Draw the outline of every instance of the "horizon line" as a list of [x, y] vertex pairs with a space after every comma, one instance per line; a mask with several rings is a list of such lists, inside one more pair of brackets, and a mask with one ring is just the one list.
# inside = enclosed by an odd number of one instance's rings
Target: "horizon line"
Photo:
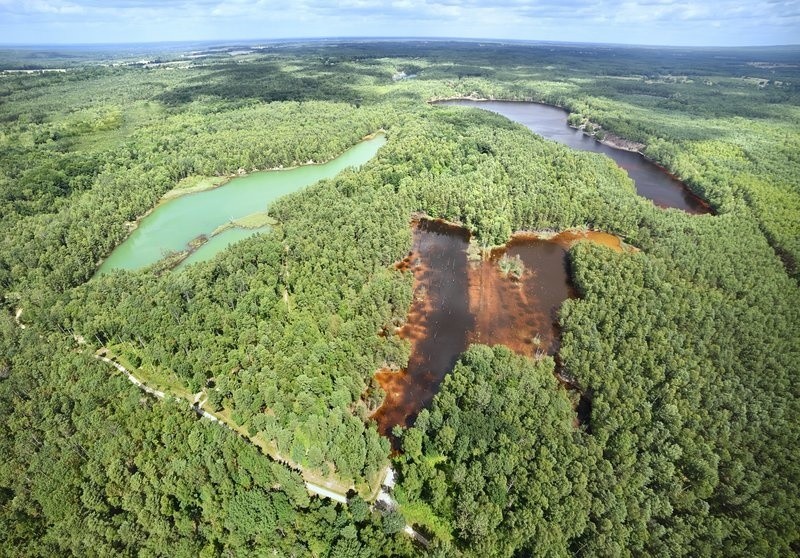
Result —
[[777, 44], [717, 45], [713, 44], [701, 45], [597, 42], [593, 41], [569, 41], [476, 37], [422, 36], [374, 36], [344, 35], [340, 36], [325, 36], [254, 38], [164, 40], [133, 42], [129, 41], [111, 42], [102, 41], [94, 42], [66, 42], [44, 43], [25, 42], [13, 43], [0, 43], [0, 49], [70, 47], [106, 47], [162, 45], [180, 45], [196, 43], [234, 44], [239, 43], [295, 43], [309, 41], [358, 41], [362, 42], [381, 41], [451, 41], [475, 43], [480, 42], [550, 45], [574, 45], [645, 48], [702, 49], [759, 49], [782, 48], [800, 48], [800, 43]]

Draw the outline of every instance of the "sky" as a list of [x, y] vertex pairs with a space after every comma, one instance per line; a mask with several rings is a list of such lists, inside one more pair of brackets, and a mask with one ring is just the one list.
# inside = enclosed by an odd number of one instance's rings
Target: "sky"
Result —
[[371, 0], [135, 0], [0, 0], [0, 44], [21, 44], [117, 43], [208, 40], [239, 40], [326, 37], [448, 37], [688, 46], [738, 46], [800, 44], [800, 0], [406, 0], [383, 1]]

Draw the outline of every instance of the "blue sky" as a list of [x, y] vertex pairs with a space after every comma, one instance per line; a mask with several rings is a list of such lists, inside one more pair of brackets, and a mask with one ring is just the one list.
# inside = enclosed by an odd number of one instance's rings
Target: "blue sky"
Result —
[[355, 0], [334, 1], [314, 0], [0, 0], [0, 43], [24, 43], [31, 44], [256, 39], [359, 36], [460, 37], [639, 44], [705, 46], [800, 44], [800, 0], [474, 0], [397, 0], [393, 1]]

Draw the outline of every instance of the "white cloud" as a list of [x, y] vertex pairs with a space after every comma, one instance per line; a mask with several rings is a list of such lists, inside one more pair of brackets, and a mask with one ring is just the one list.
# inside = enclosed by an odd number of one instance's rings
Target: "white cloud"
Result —
[[25, 2], [25, 8], [30, 11], [47, 14], [77, 14], [82, 13], [85, 11], [83, 6], [68, 2], [63, 2], [56, 0], [47, 1], [43, 0], [32, 0], [34, 1]]
[[[728, 45], [732, 39], [752, 43], [800, 41], [800, 0], [607, 0], [243, 0], [0, 0], [0, 37], [48, 37], [48, 28], [71, 30], [75, 41], [84, 40], [83, 28], [92, 25], [106, 28], [106, 40], [137, 40], [144, 36], [167, 40], [189, 35], [199, 38], [218, 37], [273, 37], [359, 35], [367, 34], [379, 36], [416, 35], [460, 36], [557, 40], [618, 40], [674, 43], [679, 37], [714, 41], [703, 31], [717, 29], [717, 34]], [[154, 22], [163, 22], [162, 28], [156, 30]]]

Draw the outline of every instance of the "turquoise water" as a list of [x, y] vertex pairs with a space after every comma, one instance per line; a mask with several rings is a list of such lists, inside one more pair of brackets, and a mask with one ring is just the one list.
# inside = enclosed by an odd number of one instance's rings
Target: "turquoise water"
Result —
[[[321, 180], [333, 177], [346, 168], [359, 166], [370, 160], [386, 141], [385, 135], [380, 134], [371, 139], [363, 141], [328, 163], [317, 165], [307, 165], [285, 170], [264, 171], [233, 179], [221, 187], [180, 197], [160, 205], [146, 217], [124, 242], [118, 246], [99, 268], [98, 274], [104, 274], [116, 269], [139, 269], [156, 262], [169, 252], [186, 250], [188, 242], [202, 234], [211, 235], [216, 228], [231, 221], [266, 209], [271, 201]], [[221, 241], [216, 242], [212, 239], [193, 254], [198, 262], [205, 258], [205, 251], [216, 252]], [[235, 235], [231, 233], [225, 237], [230, 242]], [[248, 231], [246, 237], [256, 231]]]
[[258, 233], [269, 231], [271, 227], [265, 226], [265, 227], [250, 229], [235, 227], [226, 230], [212, 237], [202, 246], [181, 262], [175, 269], [181, 269], [191, 264], [206, 261], [212, 258], [218, 253], [232, 244]]

